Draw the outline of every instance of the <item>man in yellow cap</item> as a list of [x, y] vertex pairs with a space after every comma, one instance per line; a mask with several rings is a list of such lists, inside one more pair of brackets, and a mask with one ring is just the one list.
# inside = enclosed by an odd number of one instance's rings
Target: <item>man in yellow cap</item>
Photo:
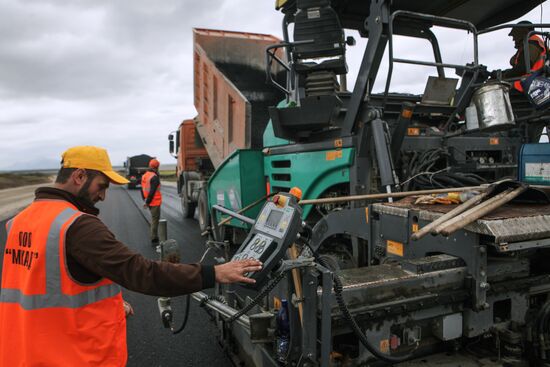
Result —
[[113, 170], [106, 149], [90, 146], [80, 146], [68, 149], [62, 156], [62, 166], [53, 187], [38, 188], [34, 202], [7, 223], [7, 238], [3, 261], [0, 295], [0, 366], [125, 366], [127, 361], [125, 316], [132, 310], [124, 306], [119, 285], [134, 291], [156, 296], [176, 296], [212, 287], [216, 283], [255, 282], [243, 274], [260, 270], [262, 264], [254, 260], [235, 261], [213, 266], [198, 264], [177, 264], [148, 260], [119, 241], [97, 216], [100, 211], [93, 205], [104, 198], [110, 184], [124, 184], [128, 181]]

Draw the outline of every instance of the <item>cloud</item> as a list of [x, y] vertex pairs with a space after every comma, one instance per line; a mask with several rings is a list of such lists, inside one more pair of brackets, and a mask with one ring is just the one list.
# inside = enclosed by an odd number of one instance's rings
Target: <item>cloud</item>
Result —
[[[143, 0], [98, 1], [93, 0], [2, 0], [0, 4], [0, 128], [4, 137], [0, 149], [0, 161], [0, 170], [42, 168], [50, 164], [56, 167], [61, 153], [69, 146], [83, 144], [99, 145], [107, 148], [114, 164], [121, 164], [126, 156], [143, 153], [158, 156], [162, 162], [175, 163], [168, 153], [167, 134], [177, 128], [182, 119], [191, 118], [196, 114], [193, 104], [192, 28], [196, 27], [272, 34], [281, 38], [281, 14], [275, 11], [273, 1], [237, 0], [198, 1], [184, 0], [165, 0], [158, 2]], [[497, 37], [489, 36], [487, 46], [480, 51], [480, 60], [493, 68], [505, 68], [514, 49], [505, 33]], [[422, 76], [405, 68], [402, 76], [393, 78], [392, 90], [403, 88], [408, 92], [422, 92], [428, 74]], [[468, 44], [454, 41], [453, 36], [442, 35], [442, 53], [460, 61], [468, 58]], [[348, 60], [350, 72], [348, 80], [349, 88], [353, 85], [366, 42], [353, 32], [359, 43], [349, 51]], [[395, 44], [408, 57], [428, 58], [427, 48], [407, 41], [401, 41]], [[379, 83], [383, 83], [388, 64], [386, 60], [381, 65]], [[538, 21], [539, 9], [524, 19]]]

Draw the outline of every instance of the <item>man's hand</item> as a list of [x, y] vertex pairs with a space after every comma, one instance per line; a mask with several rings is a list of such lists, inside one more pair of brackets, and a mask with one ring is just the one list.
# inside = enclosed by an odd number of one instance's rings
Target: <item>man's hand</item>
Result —
[[123, 300], [123, 304], [126, 317], [133, 315], [134, 315], [134, 311], [133, 308], [127, 301]]
[[238, 282], [255, 284], [255, 280], [244, 276], [246, 273], [259, 271], [262, 267], [262, 263], [259, 261], [251, 259], [247, 259], [245, 260], [241, 260], [229, 262], [224, 264], [215, 266], [215, 278], [216, 282], [226, 284]]

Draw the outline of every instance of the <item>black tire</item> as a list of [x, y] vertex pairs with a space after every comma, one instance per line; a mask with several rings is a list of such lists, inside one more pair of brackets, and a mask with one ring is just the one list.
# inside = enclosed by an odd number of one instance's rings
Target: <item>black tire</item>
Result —
[[188, 200], [186, 195], [182, 193], [181, 196], [181, 204], [182, 208], [183, 218], [193, 218], [195, 213], [195, 210], [197, 206], [197, 202], [192, 202]]
[[183, 172], [180, 177], [179, 184], [179, 192], [181, 203], [183, 218], [194, 218], [195, 210], [197, 206], [197, 202], [192, 202], [187, 194], [187, 187], [189, 179], [189, 176], [187, 172]]
[[198, 215], [199, 225], [201, 232], [204, 232], [209, 227], [210, 223], [210, 214], [208, 204], [208, 200], [206, 191], [204, 188], [200, 190], [198, 201], [198, 211], [199, 211]]

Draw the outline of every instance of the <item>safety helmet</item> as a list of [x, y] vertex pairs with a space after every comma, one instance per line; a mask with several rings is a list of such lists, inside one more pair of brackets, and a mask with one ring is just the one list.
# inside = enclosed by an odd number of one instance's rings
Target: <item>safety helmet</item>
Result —
[[533, 23], [529, 21], [525, 20], [517, 23], [516, 25], [530, 25], [530, 27], [522, 27], [512, 28], [509, 33], [508, 35], [511, 36], [516, 34], [517, 35], [522, 35], [534, 30]]
[[158, 169], [160, 165], [159, 161], [156, 159], [154, 158], [149, 161], [149, 167], [153, 169]]

